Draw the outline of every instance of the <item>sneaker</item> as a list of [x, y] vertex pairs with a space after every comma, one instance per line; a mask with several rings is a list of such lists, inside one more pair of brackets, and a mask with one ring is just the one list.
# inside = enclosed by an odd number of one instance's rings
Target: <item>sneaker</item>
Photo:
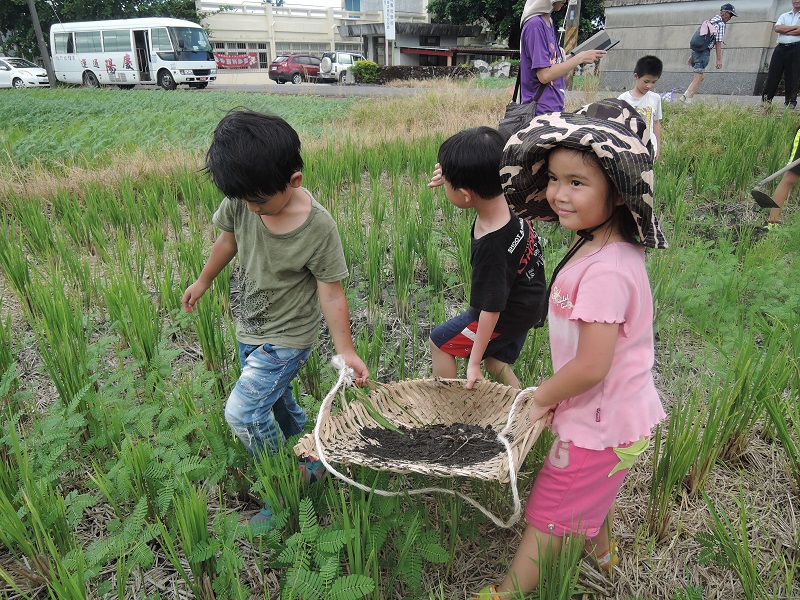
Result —
[[479, 591], [478, 595], [473, 600], [501, 600], [501, 598], [497, 591], [495, 586], [491, 585], [485, 587]]
[[767, 231], [773, 231], [779, 229], [781, 225], [781, 223], [777, 222], [767, 222], [765, 226]]
[[790, 102], [788, 103], [787, 103], [786, 107], [790, 110], [796, 111], [797, 109], [797, 102]]
[[683, 103], [687, 103], [688, 101], [686, 96], [684, 95], [686, 94], [681, 94], [678, 96], [678, 100]]
[[327, 475], [327, 471], [321, 461], [310, 459], [301, 459], [299, 462], [299, 466], [301, 473], [301, 480], [303, 484], [313, 483], [322, 479]]
[[265, 533], [271, 530], [273, 527], [272, 521], [273, 515], [269, 507], [264, 507], [255, 515], [248, 520], [248, 526], [253, 534], [257, 535]]

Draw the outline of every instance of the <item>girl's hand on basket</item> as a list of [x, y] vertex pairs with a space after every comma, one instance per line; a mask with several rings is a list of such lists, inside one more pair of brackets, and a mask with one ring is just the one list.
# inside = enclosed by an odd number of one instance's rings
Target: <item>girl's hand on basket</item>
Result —
[[547, 416], [549, 412], [550, 414], [544, 426], [548, 426], [552, 420], [552, 412], [550, 406], [544, 407], [537, 404], [535, 400], [534, 400], [530, 409], [528, 417], [531, 424], [533, 426], [543, 417]]
[[369, 373], [365, 364], [357, 354], [353, 353], [343, 354], [342, 355], [345, 361], [345, 364], [353, 369], [355, 373], [355, 383], [360, 386], [364, 385], [369, 378]]
[[444, 179], [442, 175], [442, 171], [440, 163], [436, 163], [432, 176], [431, 180], [428, 185], [429, 188], [434, 188], [440, 186], [444, 184]]

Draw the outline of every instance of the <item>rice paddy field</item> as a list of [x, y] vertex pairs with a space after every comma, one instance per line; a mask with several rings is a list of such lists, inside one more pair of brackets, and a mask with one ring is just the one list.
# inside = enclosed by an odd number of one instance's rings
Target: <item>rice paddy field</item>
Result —
[[[497, 124], [509, 91], [477, 94], [472, 87], [446, 82], [403, 99], [340, 99], [222, 92], [197, 93], [105, 90], [8, 90], [0, 100], [0, 598], [188, 598], [463, 599], [503, 577], [523, 528], [501, 529], [456, 496], [442, 495], [380, 497], [329, 479], [301, 487], [290, 443], [282, 453], [252, 461], [232, 435], [223, 416], [224, 401], [239, 372], [231, 315], [232, 267], [226, 269], [190, 316], [180, 308], [181, 293], [199, 274], [216, 235], [210, 219], [221, 198], [200, 169], [213, 127], [231, 107], [277, 112], [297, 128], [304, 145], [304, 182], [337, 220], [351, 274], [346, 282], [355, 345], [376, 380], [384, 382], [430, 376], [427, 336], [433, 326], [463, 309], [468, 295], [470, 214], [457, 210], [427, 185], [441, 140], [464, 127]], [[748, 197], [753, 184], [785, 164], [799, 117], [730, 104], [669, 106], [665, 110], [662, 156], [656, 166], [656, 206], [671, 247], [646, 255], [656, 309], [656, 381], [669, 416], [655, 431], [651, 448], [633, 468], [619, 499], [614, 530], [622, 560], [611, 574], [602, 574], [581, 557], [580, 540], [567, 545], [531, 598], [702, 599], [783, 599], [800, 597], [800, 400], [800, 220], [796, 196], [789, 199], [781, 228], [763, 230], [766, 215]], [[365, 485], [398, 491], [437, 485], [467, 492], [500, 516], [512, 512], [509, 486], [466, 479], [435, 479], [352, 468], [348, 475]], [[294, 387], [312, 417], [337, 377], [325, 331]], [[530, 335], [515, 371], [525, 385], [534, 385], [551, 371], [546, 327]], [[257, 537], [241, 525], [266, 502], [282, 497], [275, 529]], [[553, 439], [545, 433], [520, 467], [519, 487], [524, 498]], [[539, 224], [550, 271], [563, 255], [570, 237], [555, 225]]]

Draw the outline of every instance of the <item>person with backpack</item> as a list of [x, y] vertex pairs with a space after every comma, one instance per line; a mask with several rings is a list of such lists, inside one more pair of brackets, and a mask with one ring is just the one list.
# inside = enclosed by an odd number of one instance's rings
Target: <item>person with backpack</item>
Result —
[[705, 77], [704, 72], [710, 61], [711, 48], [714, 48], [716, 53], [716, 69], [722, 69], [722, 46], [728, 21], [734, 16], [738, 16], [733, 5], [726, 3], [721, 6], [719, 14], [702, 23], [690, 41], [691, 56], [687, 64], [693, 68], [694, 76], [692, 81], [686, 91], [677, 98], [681, 101], [689, 103]]

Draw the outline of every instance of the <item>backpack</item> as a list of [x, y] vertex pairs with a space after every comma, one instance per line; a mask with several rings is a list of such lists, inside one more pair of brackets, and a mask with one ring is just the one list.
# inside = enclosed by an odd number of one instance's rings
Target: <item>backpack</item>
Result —
[[[698, 28], [690, 40], [690, 49], [696, 52], [702, 52], [709, 48], [709, 44], [716, 39], [716, 27], [708, 21], [700, 26]], [[709, 32], [704, 35], [700, 33], [701, 31], [706, 23], [708, 23], [706, 30]]]

